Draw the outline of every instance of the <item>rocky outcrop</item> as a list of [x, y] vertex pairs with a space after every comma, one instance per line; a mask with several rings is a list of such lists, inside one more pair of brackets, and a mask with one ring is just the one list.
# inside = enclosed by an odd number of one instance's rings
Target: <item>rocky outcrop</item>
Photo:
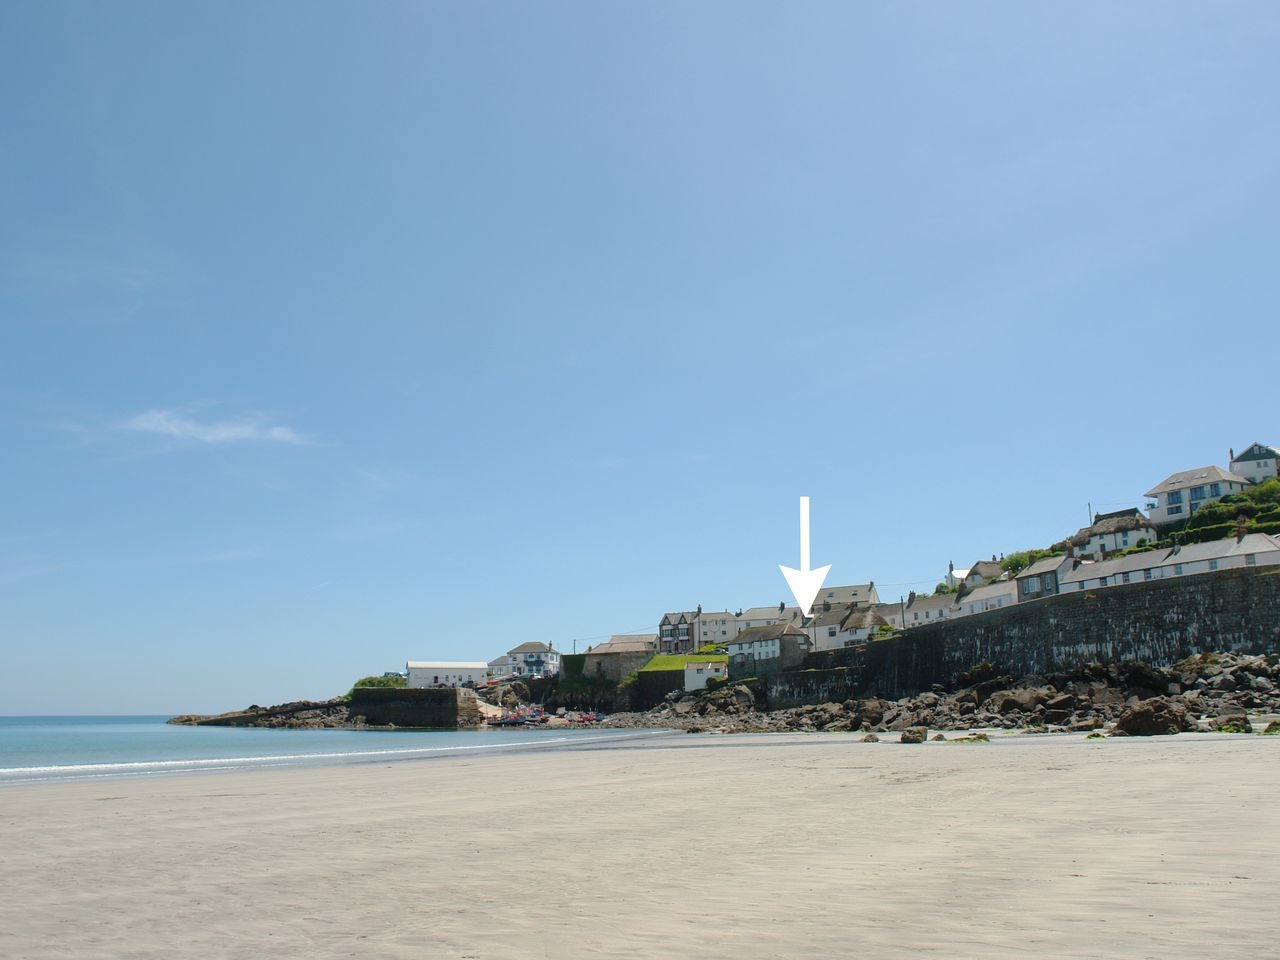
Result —
[[177, 724], [305, 729], [340, 728], [349, 729], [394, 728], [452, 729], [475, 726], [481, 721], [474, 692], [466, 689], [406, 689], [357, 687], [349, 697], [322, 701], [298, 701], [267, 707], [252, 705], [242, 710], [216, 715], [184, 715], [172, 718], [168, 722]]
[[1090, 731], [1114, 725], [1120, 735], [1145, 735], [1201, 729], [1244, 733], [1248, 728], [1247, 713], [1280, 713], [1280, 657], [1219, 653], [1189, 658], [1166, 670], [1139, 663], [1098, 664], [1065, 673], [1035, 677], [1018, 684], [981, 664], [968, 673], [969, 686], [954, 690], [939, 689], [891, 702], [875, 698], [809, 705], [768, 712], [759, 710], [752, 688], [738, 683], [707, 694], [670, 694], [662, 704], [643, 714], [616, 714], [603, 722], [608, 727], [657, 727], [728, 732], [839, 731], [902, 731], [919, 726], [930, 730], [1023, 729], [1050, 731]]

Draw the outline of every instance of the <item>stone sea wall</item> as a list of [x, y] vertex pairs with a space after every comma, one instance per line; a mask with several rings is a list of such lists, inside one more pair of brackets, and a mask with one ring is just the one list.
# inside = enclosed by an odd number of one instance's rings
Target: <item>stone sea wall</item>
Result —
[[1165, 668], [1190, 655], [1212, 650], [1260, 654], [1280, 652], [1280, 568], [1235, 569], [1060, 595], [954, 620], [918, 627], [892, 639], [809, 655], [804, 670], [777, 675], [769, 680], [764, 691], [771, 710], [803, 704], [866, 697], [900, 698], [929, 690], [933, 684], [952, 685], [958, 675], [984, 660], [1014, 678], [1074, 669], [1094, 662], [1113, 663], [1134, 659]]

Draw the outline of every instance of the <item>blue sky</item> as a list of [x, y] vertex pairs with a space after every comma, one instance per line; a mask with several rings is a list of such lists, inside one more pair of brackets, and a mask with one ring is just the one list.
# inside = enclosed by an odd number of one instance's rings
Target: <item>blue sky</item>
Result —
[[787, 595], [777, 563], [797, 564], [797, 497], [812, 497], [814, 564], [833, 563], [833, 583], [876, 581], [883, 599], [936, 584], [948, 564], [1054, 542], [1101, 510], [1128, 507], [1172, 471], [1226, 460], [1228, 447], [1280, 440], [1275, 399], [1280, 11], [1270, 3], [237, 3], [10, 2], [0, 8], [0, 370], [0, 713], [204, 711], [331, 694], [412, 658], [488, 659], [527, 639], [580, 648], [606, 635], [655, 627], [664, 610], [773, 604]]

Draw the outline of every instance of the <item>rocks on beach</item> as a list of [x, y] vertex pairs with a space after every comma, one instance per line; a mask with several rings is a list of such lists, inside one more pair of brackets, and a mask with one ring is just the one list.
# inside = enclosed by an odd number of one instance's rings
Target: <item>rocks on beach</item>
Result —
[[1148, 736], [1190, 731], [1251, 732], [1248, 713], [1280, 713], [1280, 657], [1216, 653], [1193, 656], [1166, 670], [1139, 663], [1096, 664], [1073, 671], [1016, 681], [983, 664], [959, 679], [971, 682], [955, 690], [938, 690], [894, 701], [871, 698], [774, 710], [761, 709], [750, 686], [733, 683], [710, 693], [675, 695], [646, 713], [614, 714], [604, 724], [615, 727], [667, 727], [695, 731], [738, 732], [858, 731], [903, 733], [902, 742], [917, 742], [915, 728], [936, 731], [966, 731], [979, 728], [1087, 732], [1110, 727], [1116, 736]]

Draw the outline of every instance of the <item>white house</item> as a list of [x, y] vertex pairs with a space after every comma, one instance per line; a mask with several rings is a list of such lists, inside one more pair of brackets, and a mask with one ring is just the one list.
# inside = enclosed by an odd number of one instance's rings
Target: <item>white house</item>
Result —
[[989, 560], [978, 560], [966, 571], [963, 583], [968, 586], [973, 587], [980, 586], [1003, 575], [1003, 571], [998, 560], [994, 556]]
[[1165, 578], [1191, 575], [1232, 568], [1280, 565], [1280, 538], [1268, 534], [1254, 533], [1218, 540], [1133, 554], [1112, 560], [1082, 565], [1075, 570], [1063, 574], [1060, 580], [1061, 592], [1095, 589]]
[[883, 618], [889, 626], [897, 630], [903, 629], [904, 622], [905, 602], [900, 601], [875, 604], [869, 609], [874, 613]]
[[691, 661], [686, 663], [685, 668], [684, 690], [692, 692], [706, 689], [707, 681], [715, 678], [724, 678], [727, 674], [727, 661]]
[[801, 626], [804, 618], [798, 607], [781, 605], [770, 607], [761, 607], [751, 608], [737, 615], [737, 633], [750, 628], [782, 623]]
[[1013, 580], [1001, 580], [974, 589], [958, 601], [958, 615], [963, 616], [971, 615], [1012, 605], [1017, 602], [1017, 583]]
[[1139, 545], [1140, 539], [1153, 544], [1158, 538], [1158, 532], [1152, 522], [1135, 507], [1126, 510], [1094, 515], [1094, 522], [1089, 526], [1081, 529], [1069, 540], [1078, 558], [1103, 559], [1106, 554], [1118, 552], [1129, 547]]
[[560, 653], [554, 650], [551, 645], [539, 642], [525, 642], [507, 652], [507, 672], [520, 676], [550, 675], [558, 673], [560, 665]]
[[482, 683], [486, 678], [490, 665], [484, 662], [424, 661], [407, 661], [406, 668], [408, 676], [407, 683], [408, 688], [455, 687], [470, 683]]
[[1078, 567], [1062, 571], [1059, 576], [1059, 592], [1064, 593], [1159, 579], [1164, 575], [1161, 565], [1163, 560], [1171, 551], [1165, 548], [1137, 553], [1110, 560], [1095, 562], [1082, 562]]
[[1242, 536], [1176, 547], [1168, 551], [1162, 560], [1161, 569], [1164, 576], [1181, 576], [1233, 568], [1263, 566], [1280, 564], [1280, 538], [1262, 533], [1253, 533]]
[[956, 596], [952, 594], [941, 594], [924, 596], [911, 593], [902, 616], [902, 626], [908, 629], [954, 617], [960, 613], [956, 603]]
[[1261, 483], [1268, 479], [1280, 476], [1280, 452], [1274, 446], [1258, 443], [1254, 443], [1237, 456], [1232, 449], [1230, 453], [1230, 472], [1243, 477], [1253, 484]]
[[504, 654], [488, 662], [488, 672], [491, 677], [499, 677], [508, 675], [511, 672], [509, 656]]
[[1148, 498], [1147, 509], [1151, 522], [1158, 528], [1173, 526], [1187, 519], [1204, 504], [1215, 501], [1228, 494], [1238, 492], [1246, 488], [1250, 482], [1244, 477], [1211, 465], [1174, 474], [1146, 493]]
[[727, 611], [717, 612], [700, 611], [694, 622], [694, 631], [697, 637], [699, 647], [712, 643], [725, 643], [739, 632], [737, 615]]

